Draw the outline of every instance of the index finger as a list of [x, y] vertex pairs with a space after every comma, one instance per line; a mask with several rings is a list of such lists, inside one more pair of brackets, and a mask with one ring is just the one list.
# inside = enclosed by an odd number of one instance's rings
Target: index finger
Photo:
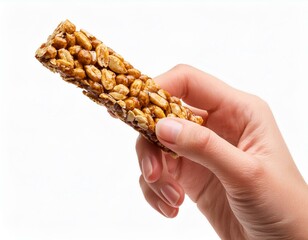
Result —
[[208, 110], [212, 110], [216, 109], [221, 103], [227, 101], [231, 101], [234, 97], [238, 95], [239, 91], [231, 87], [225, 83], [214, 77], [202, 71], [188, 65], [178, 65], [167, 72], [155, 78], [155, 82], [157, 82], [160, 87], [166, 90], [175, 96], [181, 99], [186, 103], [192, 106], [202, 109]]

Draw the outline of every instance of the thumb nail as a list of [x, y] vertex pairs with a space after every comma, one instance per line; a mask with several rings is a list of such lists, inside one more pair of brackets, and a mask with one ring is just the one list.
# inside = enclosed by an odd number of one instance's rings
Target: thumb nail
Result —
[[156, 130], [156, 134], [160, 139], [169, 143], [176, 143], [177, 138], [180, 133], [181, 132], [183, 127], [181, 123], [171, 118], [163, 118], [157, 123]]

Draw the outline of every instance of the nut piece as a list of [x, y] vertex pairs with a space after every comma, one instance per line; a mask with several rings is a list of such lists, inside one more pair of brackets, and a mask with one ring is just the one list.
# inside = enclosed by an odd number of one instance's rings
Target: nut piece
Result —
[[128, 86], [129, 86], [135, 81], [135, 77], [131, 75], [126, 75], [126, 77], [128, 81]]
[[68, 20], [66, 20], [60, 24], [60, 27], [61, 25], [64, 31], [65, 32], [71, 34], [75, 32], [76, 30], [76, 29], [75, 25]]
[[92, 35], [92, 34], [85, 30], [84, 29], [80, 29], [80, 32], [84, 34], [90, 41], [95, 40], [97, 39]]
[[113, 104], [117, 103], [116, 102], [116, 100], [114, 98], [109, 95], [105, 93], [103, 93], [99, 95], [100, 98], [104, 100]]
[[83, 66], [78, 60], [74, 60], [74, 64], [75, 68], [79, 68], [83, 69]]
[[133, 111], [136, 117], [137, 116], [145, 116], [145, 115], [140, 109], [136, 108], [134, 108]]
[[85, 71], [81, 68], [75, 68], [73, 71], [73, 73], [74, 77], [79, 79], [83, 79], [87, 76], [86, 75]]
[[62, 49], [58, 50], [58, 52], [59, 58], [64, 60], [70, 63], [72, 66], [72, 68], [74, 64], [74, 60], [72, 56], [68, 50], [64, 49]]
[[63, 37], [56, 36], [53, 40], [52, 46], [56, 48], [57, 49], [65, 48], [67, 45], [67, 43], [66, 39], [62, 38]]
[[150, 78], [146, 75], [142, 74], [141, 75], [139, 78], [141, 80], [145, 82]]
[[89, 83], [90, 83], [90, 87], [95, 91], [99, 93], [103, 92], [103, 89], [101, 84], [97, 82], [93, 81], [90, 80]]
[[141, 72], [138, 70], [134, 68], [129, 69], [127, 70], [127, 74], [131, 75], [135, 77], [137, 79], [141, 76]]
[[113, 91], [117, 92], [126, 96], [129, 92], [128, 86], [127, 88], [125, 85], [121, 84], [117, 85], [113, 88]]
[[94, 49], [100, 44], [103, 42], [97, 39], [93, 39], [92, 41], [91, 39], [91, 43]]
[[200, 125], [202, 125], [203, 122], [203, 118], [200, 116], [192, 115], [190, 119], [192, 121]]
[[55, 58], [57, 54], [57, 50], [52, 46], [46, 46], [48, 47], [43, 47], [38, 49], [36, 52], [36, 56], [40, 58], [42, 58], [46, 60], [49, 59], [53, 59]]
[[109, 58], [109, 52], [107, 46], [106, 46], [102, 43], [98, 45], [95, 50], [96, 51], [97, 59], [98, 64], [102, 67], [106, 67], [108, 66]]
[[83, 49], [79, 51], [78, 56], [78, 60], [81, 64], [86, 65], [87, 65], [91, 64], [92, 60], [92, 56], [89, 51]]
[[126, 105], [124, 101], [120, 100], [118, 100], [117, 103], [122, 109], [126, 109]]
[[167, 110], [167, 109], [169, 105], [167, 101], [156, 93], [149, 92], [150, 101], [154, 104], [160, 107], [165, 110]]
[[125, 100], [126, 106], [127, 109], [129, 110], [133, 110], [135, 108], [140, 108], [140, 103], [138, 99], [139, 98], [134, 97], [130, 97]]
[[81, 49], [82, 49], [81, 46], [77, 45], [73, 45], [75, 46], [68, 47], [70, 48], [68, 49], [72, 56], [73, 55], [74, 56], [78, 54]]
[[112, 55], [120, 59], [121, 63], [122, 61], [125, 66], [124, 61], [125, 61], [123, 57], [119, 54], [115, 52], [114, 51]]
[[148, 106], [150, 101], [148, 92], [144, 91], [140, 91], [139, 95], [138, 96], [141, 106]]
[[127, 118], [126, 121], [129, 122], [133, 122], [135, 118], [135, 115], [130, 109], [127, 114]]
[[69, 62], [63, 59], [58, 59], [56, 60], [56, 64], [61, 70], [61, 71], [65, 72], [65, 73], [70, 71], [73, 70], [73, 65]]
[[125, 96], [127, 95], [120, 94], [122, 93], [114, 92], [110, 92], [109, 95], [110, 95], [116, 100], [123, 100], [128, 97]]
[[147, 117], [145, 116], [141, 116], [139, 115], [135, 117], [136, 122], [137, 120], [137, 125], [144, 130], [147, 130], [148, 128], [148, 124]]
[[188, 109], [187, 109], [182, 106], [180, 106], [182, 112], [183, 118], [188, 119]]
[[70, 47], [75, 45], [76, 41], [76, 39], [74, 35], [73, 34], [69, 34], [67, 33], [66, 35], [67, 47]]
[[74, 32], [74, 36], [75, 34], [77, 44], [84, 48], [85, 49], [90, 51], [92, 49], [92, 45], [90, 41], [87, 37], [86, 35], [81, 32]]
[[89, 78], [96, 82], [100, 82], [102, 77], [101, 71], [98, 69], [93, 65], [86, 65], [85, 68], [85, 70]]
[[173, 114], [177, 116], [177, 117], [184, 118], [184, 116], [179, 105], [175, 103], [170, 103], [171, 110]]
[[122, 84], [126, 86], [128, 86], [128, 81], [127, 77], [123, 74], [120, 74], [116, 76], [116, 83], [118, 84]]
[[127, 70], [134, 68], [133, 67], [130, 63], [124, 60], [123, 62]]
[[106, 69], [105, 67], [101, 72], [101, 81], [103, 85], [106, 90], [110, 90], [114, 88], [116, 84], [115, 78], [115, 74], [111, 71]]
[[156, 118], [162, 118], [166, 117], [166, 116], [163, 110], [159, 107], [155, 105], [151, 105], [149, 108], [149, 109], [153, 115], [155, 115]]
[[96, 64], [97, 60], [96, 52], [94, 51], [89, 51], [91, 56], [91, 64], [94, 65]]
[[162, 89], [159, 89], [157, 93], [159, 94], [157, 95], [159, 95], [165, 99], [169, 101], [171, 96], [170, 97], [170, 92], [169, 94], [166, 90]]
[[155, 130], [155, 122], [150, 114], [146, 114], [146, 116], [148, 123], [148, 128], [149, 130], [154, 132]]
[[159, 89], [158, 85], [155, 83], [153, 79], [147, 79], [145, 85], [144, 90], [146, 90], [150, 92], [157, 92]]
[[123, 62], [117, 57], [116, 56], [110, 55], [109, 58], [109, 68], [113, 71], [120, 74], [122, 73], [123, 74], [127, 73], [127, 71]]
[[138, 96], [143, 85], [143, 82], [140, 80], [138, 79], [136, 80], [131, 84], [130, 89], [130, 96]]

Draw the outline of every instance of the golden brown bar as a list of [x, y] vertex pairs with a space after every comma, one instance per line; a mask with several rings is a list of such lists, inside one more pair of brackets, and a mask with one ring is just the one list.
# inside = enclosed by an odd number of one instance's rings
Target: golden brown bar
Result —
[[109, 113], [113, 116], [118, 118], [138, 131], [145, 137], [165, 151], [175, 155], [172, 151], [161, 144], [157, 139], [155, 132], [155, 125], [161, 118], [168, 117], [177, 117], [189, 120], [199, 124], [203, 122], [202, 117], [194, 115], [192, 111], [181, 104], [180, 100], [159, 87], [152, 79], [135, 68], [121, 56], [92, 35], [83, 30], [77, 31], [75, 25], [67, 20], [58, 25], [54, 32], [49, 37], [45, 43], [36, 51], [35, 57], [46, 67], [54, 72], [58, 72], [64, 80], [77, 86], [83, 89], [83, 93], [95, 102], [106, 107]]

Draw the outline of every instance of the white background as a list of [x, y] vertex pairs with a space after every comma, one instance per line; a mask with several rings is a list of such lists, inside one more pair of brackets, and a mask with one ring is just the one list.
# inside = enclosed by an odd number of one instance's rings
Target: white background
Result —
[[135, 141], [137, 133], [119, 121], [111, 118], [106, 111], [82, 95], [80, 90], [62, 81], [59, 76], [52, 73], [39, 64], [34, 57], [35, 51], [62, 20], [69, 19], [79, 28], [84, 28], [95, 35], [122, 55], [137, 68], [152, 77], [160, 74], [179, 63], [187, 63], [218, 77], [233, 86], [260, 96], [269, 103], [292, 154], [303, 176], [308, 180], [307, 148], [308, 144], [308, 74], [307, 70], [308, 50], [308, 1], [180, 1], [168, 2], [74, 1], [26, 2], [22, 2], [0, 3], [0, 225], [0, 239], [13, 240], [130, 239], [175, 239], [219, 239], [207, 221], [198, 211], [193, 203], [187, 198], [176, 219], [166, 219], [151, 209], [144, 199], [138, 184], [140, 172], [135, 153]]

